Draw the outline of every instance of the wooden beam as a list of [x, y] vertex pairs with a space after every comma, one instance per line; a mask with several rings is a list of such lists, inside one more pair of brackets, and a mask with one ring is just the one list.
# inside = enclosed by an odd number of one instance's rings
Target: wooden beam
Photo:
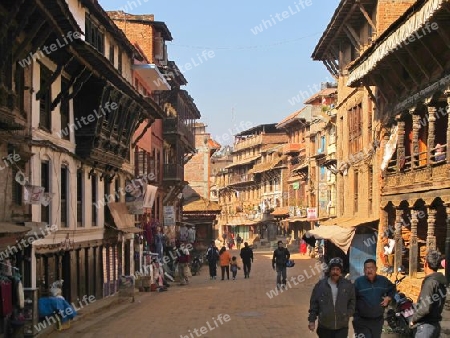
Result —
[[333, 64], [333, 55], [332, 57], [329, 53], [327, 56], [327, 58], [328, 56], [327, 61], [330, 66], [334, 71], [337, 75], [339, 73], [339, 69], [335, 64], [334, 62]]
[[409, 46], [405, 44], [404, 47], [404, 48], [410, 56], [413, 61], [425, 76], [428, 79], [426, 80], [430, 80], [430, 76], [429, 75], [422, 65], [418, 62], [417, 57], [411, 50]]
[[334, 78], [338, 78], [338, 73], [336, 73], [336, 72], [331, 65], [330, 65], [328, 60], [323, 60], [323, 62], [327, 69]]
[[79, 92], [84, 84], [85, 83], [87, 82], [92, 75], [92, 73], [86, 68], [88, 67], [84, 67], [83, 69], [77, 77], [72, 87], [73, 87], [72, 93], [67, 96], [67, 99], [70, 100], [74, 98]]
[[16, 46], [13, 50], [13, 59], [16, 60], [26, 51], [26, 46], [30, 44], [31, 42], [39, 32], [42, 27], [42, 26], [47, 23], [43, 20], [37, 20], [33, 25], [30, 30], [30, 31], [21, 43], [17, 45]]
[[449, 37], [443, 29], [438, 29], [437, 31], [439, 35], [440, 36], [447, 47], [449, 50], [450, 48], [450, 39]]
[[[56, 106], [60, 103], [63, 97], [64, 97], [68, 98], [70, 89], [74, 83], [77, 77], [76, 76], [72, 76], [65, 91], [61, 90], [60, 92], [52, 103], [51, 106], [51, 111], [53, 111]], [[63, 67], [63, 70], [71, 63], [74, 58], [74, 56], [72, 56], [65, 64]]]
[[424, 39], [418, 39], [419, 41], [428, 53], [430, 56], [438, 66], [441, 70], [442, 71], [444, 71], [445, 68], [444, 67], [440, 62], [430, 50], [423, 40]]
[[359, 0], [357, 0], [356, 3], [358, 4], [359, 8], [363, 15], [366, 19], [369, 24], [372, 28], [376, 35], [377, 30], [375, 25], [367, 12]]
[[15, 19], [20, 10], [20, 8], [25, 1], [26, 0], [17, 0], [11, 11], [10, 10], [7, 16], [7, 19], [2, 23], [0, 31], [0, 38], [4, 37], [7, 31], [8, 32], [9, 31], [12, 25], [12, 23]]
[[388, 56], [386, 59], [386, 62], [391, 70], [391, 75], [392, 73], [397, 80], [397, 81], [401, 83], [407, 92], [409, 92], [409, 85], [408, 87], [402, 78], [403, 77], [396, 72], [398, 72], [398, 68], [393, 65], [391, 60], [390, 62]]
[[415, 78], [413, 70], [411, 69], [401, 57], [398, 51], [397, 51], [393, 53], [393, 55], [402, 65], [408, 73], [413, 81], [418, 87], [420, 83], [420, 81], [419, 80]]
[[356, 34], [353, 30], [353, 32], [350, 30], [348, 25], [345, 25], [344, 30], [344, 31], [349, 39], [351, 43], [355, 48], [357, 50], [359, 50], [360, 47], [359, 40], [358, 38], [354, 38], [356, 37], [352, 34]]

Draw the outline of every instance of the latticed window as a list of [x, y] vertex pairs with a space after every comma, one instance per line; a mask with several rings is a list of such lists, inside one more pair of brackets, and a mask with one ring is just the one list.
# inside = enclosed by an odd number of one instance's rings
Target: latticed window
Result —
[[361, 103], [357, 105], [348, 111], [349, 138], [349, 153], [354, 154], [362, 150], [362, 108]]

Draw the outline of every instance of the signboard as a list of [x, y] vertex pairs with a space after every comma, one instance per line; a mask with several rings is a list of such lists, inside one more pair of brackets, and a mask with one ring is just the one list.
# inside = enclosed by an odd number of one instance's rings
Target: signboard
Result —
[[164, 206], [163, 209], [164, 226], [174, 226], [175, 224], [175, 210], [174, 206]]
[[317, 219], [317, 208], [313, 207], [315, 208], [307, 208], [307, 218], [309, 221], [309, 219], [313, 220]]
[[157, 190], [156, 186], [146, 184], [145, 180], [141, 179], [135, 179], [128, 182], [125, 190], [126, 192], [125, 199], [128, 210], [130, 214], [144, 214], [144, 208], [152, 208], [153, 206]]
[[119, 280], [119, 296], [122, 297], [132, 297], [134, 298], [135, 285], [135, 281], [134, 276], [121, 276]]

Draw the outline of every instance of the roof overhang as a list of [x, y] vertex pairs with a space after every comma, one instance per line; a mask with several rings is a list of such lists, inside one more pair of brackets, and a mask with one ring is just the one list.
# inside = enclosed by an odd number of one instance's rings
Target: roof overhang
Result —
[[377, 67], [384, 58], [388, 55], [395, 52], [404, 45], [408, 45], [407, 40], [422, 28], [427, 22], [431, 22], [436, 13], [442, 9], [445, 9], [448, 4], [448, 0], [424, 0], [422, 7], [412, 6], [377, 39], [374, 44], [370, 47], [355, 61], [350, 70], [346, 85], [350, 87], [357, 87], [366, 76]]
[[155, 64], [136, 64], [132, 66], [133, 70], [137, 72], [142, 79], [148, 84], [152, 91], [166, 91], [171, 89], [169, 84], [161, 73], [158, 68]]

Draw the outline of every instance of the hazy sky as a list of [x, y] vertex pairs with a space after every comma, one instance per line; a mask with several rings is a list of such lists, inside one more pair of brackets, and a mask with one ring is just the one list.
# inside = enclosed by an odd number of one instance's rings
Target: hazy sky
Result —
[[107, 10], [122, 10], [134, 14], [155, 14], [155, 21], [164, 21], [171, 32], [174, 41], [168, 43], [169, 60], [175, 61], [182, 70], [188, 82], [185, 88], [193, 98], [202, 115], [201, 121], [206, 123], [212, 136], [223, 145], [232, 143], [232, 135], [242, 131], [251, 126], [267, 123], [276, 123], [303, 106], [302, 102], [306, 100], [306, 94], [312, 94], [321, 82], [334, 81], [322, 62], [312, 61], [311, 55], [316, 45], [339, 3], [339, 0], [266, 0], [262, 1], [246, 0], [236, 1], [194, 0], [190, 1], [182, 0], [163, 1], [145, 0], [99, 0], [100, 4]]

